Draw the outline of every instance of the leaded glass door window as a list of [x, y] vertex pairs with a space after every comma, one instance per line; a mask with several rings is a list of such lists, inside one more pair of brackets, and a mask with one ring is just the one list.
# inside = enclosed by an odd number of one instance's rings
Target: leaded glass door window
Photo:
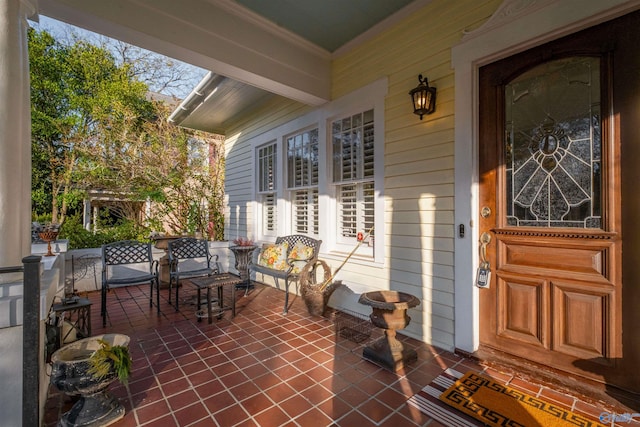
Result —
[[512, 226], [602, 228], [601, 197], [601, 159], [600, 98], [600, 59], [593, 57], [572, 57], [547, 62], [524, 73], [505, 86], [505, 125], [506, 207], [507, 225]]

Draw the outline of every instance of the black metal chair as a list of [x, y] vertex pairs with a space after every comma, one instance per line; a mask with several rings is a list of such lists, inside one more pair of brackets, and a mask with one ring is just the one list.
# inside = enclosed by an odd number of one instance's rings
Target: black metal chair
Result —
[[[249, 271], [260, 273], [272, 276], [277, 284], [279, 279], [284, 279], [285, 283], [285, 300], [283, 314], [288, 314], [289, 290], [290, 281], [299, 281], [301, 268], [308, 263], [315, 263], [318, 258], [322, 240], [317, 240], [304, 235], [289, 235], [287, 236], [278, 236], [275, 243], [277, 245], [287, 242], [288, 246], [286, 260], [287, 268], [283, 270], [277, 270], [259, 264], [260, 255], [261, 251], [254, 251], [252, 260], [249, 265]], [[300, 258], [292, 259], [289, 255], [298, 242], [305, 246], [313, 248], [312, 254], [307, 258]]]
[[153, 304], [153, 288], [156, 287], [157, 310], [160, 314], [159, 282], [158, 273], [158, 261], [154, 260], [152, 254], [151, 243], [145, 243], [136, 241], [126, 240], [102, 245], [102, 287], [101, 314], [103, 318], [103, 327], [106, 326], [107, 308], [106, 310], [107, 292], [111, 289], [109, 288], [150, 283], [150, 308]]
[[204, 240], [186, 237], [173, 240], [168, 243], [168, 252], [170, 272], [169, 289], [169, 303], [171, 303], [171, 294], [173, 285], [175, 284], [175, 308], [177, 312], [179, 308], [179, 283], [181, 279], [186, 279], [209, 276], [219, 273], [218, 262], [218, 256], [210, 254], [208, 241]]

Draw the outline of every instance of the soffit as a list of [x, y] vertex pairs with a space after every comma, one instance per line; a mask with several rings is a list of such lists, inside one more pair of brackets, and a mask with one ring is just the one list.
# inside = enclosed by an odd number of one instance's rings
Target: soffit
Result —
[[238, 3], [274, 23], [331, 52], [336, 50], [409, 4], [412, 0], [304, 0], [236, 0]]

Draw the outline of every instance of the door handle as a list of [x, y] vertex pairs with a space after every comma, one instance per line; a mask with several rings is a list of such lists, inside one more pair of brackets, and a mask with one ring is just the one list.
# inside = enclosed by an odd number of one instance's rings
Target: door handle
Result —
[[476, 281], [476, 286], [483, 288], [489, 288], [490, 284], [491, 274], [490, 264], [487, 258], [487, 246], [491, 241], [491, 235], [487, 232], [483, 232], [480, 237], [480, 241], [481, 245], [480, 250], [480, 254], [481, 262], [477, 272]]
[[487, 258], [487, 252], [486, 254], [488, 244], [490, 243], [492, 238], [489, 232], [483, 232], [480, 237], [481, 248], [480, 249], [480, 255], [482, 264], [486, 264], [488, 267], [489, 263], [489, 262]]

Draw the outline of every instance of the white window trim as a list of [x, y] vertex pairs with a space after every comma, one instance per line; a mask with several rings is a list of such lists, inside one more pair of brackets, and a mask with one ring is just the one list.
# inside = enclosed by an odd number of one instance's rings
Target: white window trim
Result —
[[[384, 262], [385, 233], [384, 224], [384, 171], [385, 99], [388, 89], [388, 79], [385, 77], [356, 90], [309, 113], [292, 120], [251, 139], [253, 163], [255, 166], [257, 149], [275, 140], [277, 144], [277, 159], [280, 172], [277, 177], [277, 207], [278, 213], [277, 236], [287, 235], [291, 233], [292, 225], [292, 209], [286, 179], [286, 137], [315, 127], [318, 127], [319, 151], [319, 158], [324, 160], [325, 164], [320, 165], [318, 188], [319, 196], [318, 205], [320, 218], [318, 238], [323, 241], [321, 253], [329, 258], [344, 259], [344, 253], [352, 251], [353, 247], [340, 246], [336, 243], [337, 215], [325, 215], [324, 212], [335, 212], [337, 208], [332, 179], [332, 168], [330, 140], [331, 136], [330, 127], [332, 121], [339, 117], [356, 114], [370, 109], [374, 109], [374, 143], [375, 157], [374, 161], [375, 211], [375, 245], [367, 256], [354, 256], [349, 262], [372, 266], [383, 266]], [[256, 241], [273, 241], [274, 237], [263, 235], [261, 228], [261, 214], [254, 216], [252, 227], [256, 232]], [[258, 201], [255, 171], [253, 175], [254, 190], [254, 212], [261, 212], [261, 207]]]
[[[278, 140], [271, 139], [253, 148], [252, 161], [254, 173], [253, 181], [254, 191], [254, 209], [256, 221], [253, 228], [260, 239], [274, 239], [278, 235], [280, 224], [280, 218], [279, 214], [281, 206], [280, 205], [279, 189], [281, 188], [281, 173], [279, 173], [281, 160], [281, 156], [278, 147]], [[264, 211], [262, 203], [262, 194], [259, 190], [257, 174], [259, 170], [257, 153], [262, 148], [270, 145], [275, 145], [276, 161], [275, 189], [276, 205], [276, 231], [266, 231], [264, 228]]]
[[[295, 221], [293, 215], [294, 207], [292, 202], [293, 198], [293, 194], [297, 191], [315, 187], [320, 195], [320, 182], [322, 179], [322, 174], [323, 166], [320, 159], [319, 168], [318, 184], [292, 189], [288, 187], [288, 176], [289, 172], [287, 143], [287, 139], [293, 136], [316, 129], [318, 130], [318, 149], [319, 151], [318, 158], [323, 160], [322, 151], [323, 140], [321, 136], [325, 132], [321, 132], [318, 122], [286, 134], [282, 136], [283, 170], [283, 183], [285, 187], [283, 189], [284, 199], [287, 206], [287, 211], [286, 216], [288, 225], [284, 230], [293, 230]], [[315, 238], [321, 238], [319, 234], [309, 234]], [[318, 228], [321, 233], [322, 225], [320, 220]], [[318, 203], [318, 211], [321, 215], [320, 205]], [[285, 231], [284, 234], [289, 234], [291, 231]]]
[[[387, 90], [387, 79], [385, 78], [357, 90], [324, 107], [326, 120], [324, 129], [326, 133], [325, 138], [326, 144], [322, 147], [325, 151], [324, 156], [326, 163], [326, 168], [323, 175], [325, 187], [320, 189], [321, 195], [329, 195], [324, 200], [324, 207], [320, 199], [320, 212], [336, 212], [338, 207], [335, 191], [336, 187], [333, 183], [333, 165], [331, 147], [331, 123], [337, 119], [369, 110], [374, 109], [374, 178], [375, 198], [374, 202], [375, 216], [374, 224], [375, 244], [371, 250], [368, 246], [363, 245], [352, 260], [356, 263], [360, 261], [367, 263], [384, 264], [385, 235], [384, 224], [384, 125], [384, 103]], [[329, 254], [333, 254], [339, 257], [353, 250], [353, 246], [338, 243], [337, 238], [338, 223], [336, 215], [325, 215], [327, 224], [321, 223], [321, 227], [335, 232], [323, 234]]]

